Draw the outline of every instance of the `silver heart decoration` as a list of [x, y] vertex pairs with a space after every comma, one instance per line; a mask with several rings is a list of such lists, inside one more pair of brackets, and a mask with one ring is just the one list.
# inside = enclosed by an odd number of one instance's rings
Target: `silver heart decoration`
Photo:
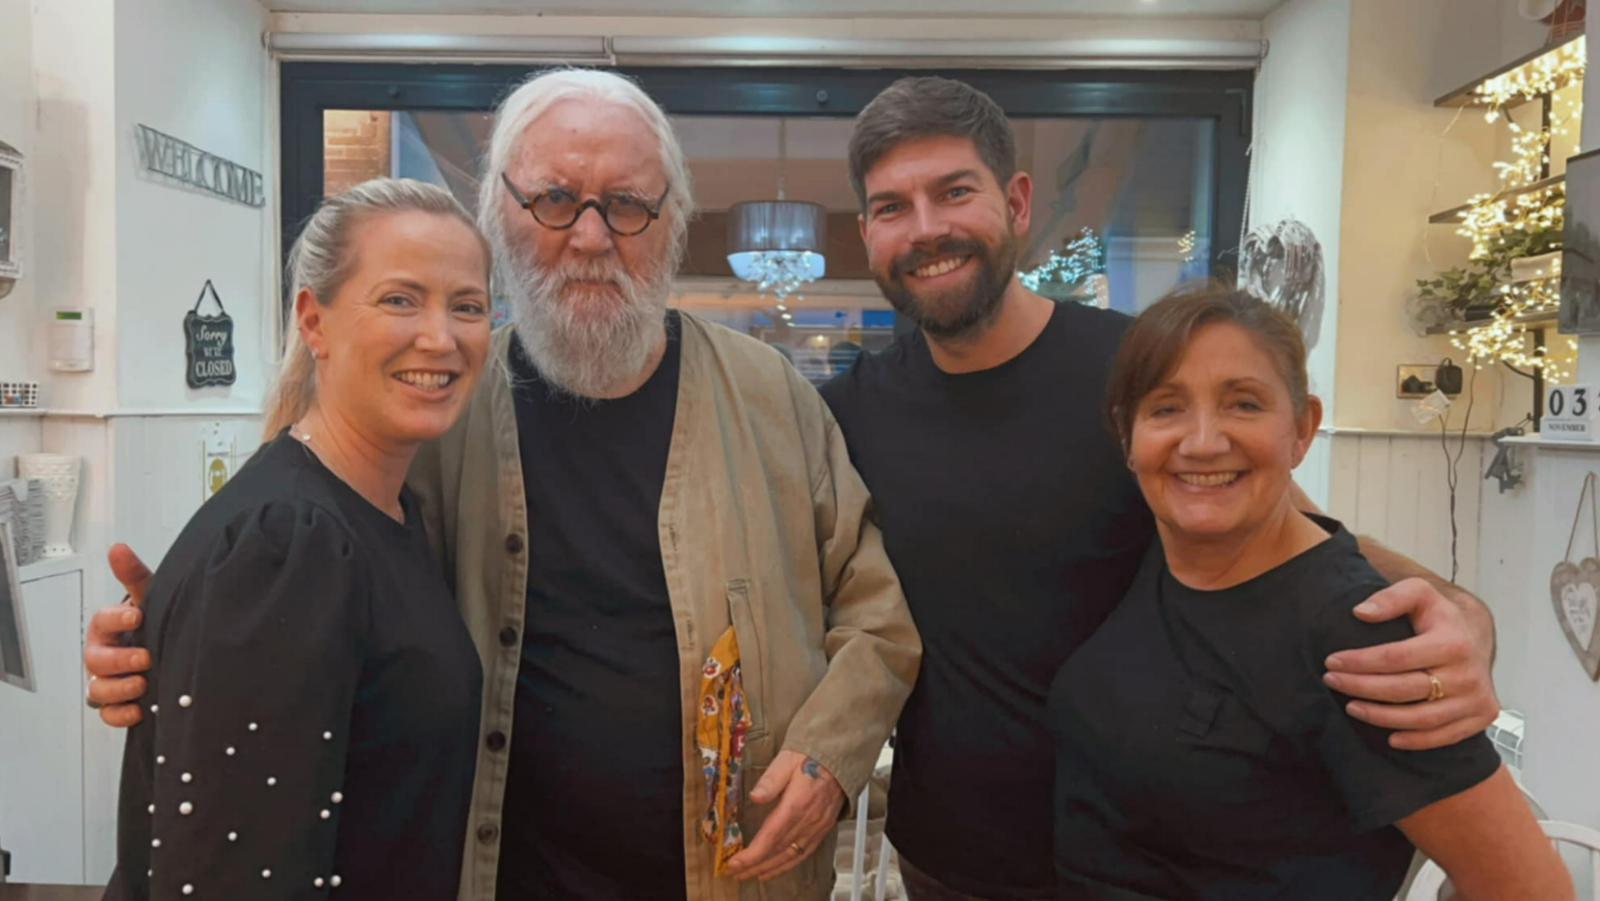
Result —
[[1557, 564], [1551, 575], [1551, 595], [1557, 619], [1569, 643], [1591, 680], [1600, 681], [1600, 613], [1600, 559], [1586, 558], [1578, 566], [1566, 561]]
[[1238, 286], [1291, 315], [1300, 327], [1308, 350], [1317, 345], [1323, 315], [1325, 286], [1323, 256], [1320, 244], [1310, 228], [1292, 217], [1276, 223], [1257, 227], [1244, 236], [1239, 251]]

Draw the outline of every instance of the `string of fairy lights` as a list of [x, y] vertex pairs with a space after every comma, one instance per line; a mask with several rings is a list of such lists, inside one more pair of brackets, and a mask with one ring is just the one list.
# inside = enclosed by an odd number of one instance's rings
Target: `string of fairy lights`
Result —
[[1197, 243], [1197, 234], [1194, 229], [1190, 229], [1178, 238], [1178, 249], [1182, 256], [1183, 262], [1187, 263], [1194, 262], [1196, 258], [1195, 251]]
[[1105, 248], [1094, 229], [1084, 228], [1065, 243], [1061, 251], [1052, 250], [1046, 260], [1039, 265], [1018, 274], [1018, 280], [1031, 291], [1045, 293], [1046, 287], [1052, 285], [1067, 288], [1087, 283], [1094, 290], [1088, 300], [1094, 300], [1101, 292], [1100, 281], [1104, 281], [1105, 263]]
[[[1582, 79], [1586, 68], [1585, 42], [1578, 38], [1479, 86], [1474, 93], [1478, 102], [1486, 106], [1485, 120], [1492, 124], [1504, 116], [1512, 135], [1512, 160], [1494, 163], [1503, 187], [1499, 193], [1474, 195], [1462, 215], [1457, 234], [1473, 242], [1469, 260], [1477, 262], [1532, 234], [1549, 233], [1559, 235], [1564, 223], [1565, 192], [1559, 184], [1523, 191], [1540, 180], [1550, 161], [1550, 145], [1556, 138], [1570, 136], [1582, 117], [1582, 101], [1562, 97], [1563, 109], [1552, 109], [1549, 126], [1530, 129], [1522, 127], [1505, 112], [1506, 106], [1550, 96]], [[1548, 270], [1535, 279], [1504, 284], [1497, 289], [1496, 306], [1487, 322], [1449, 332], [1451, 343], [1479, 369], [1500, 361], [1524, 371], [1541, 370], [1546, 379], [1558, 383], [1571, 379], [1575, 369], [1577, 342], [1569, 337], [1561, 346], [1533, 347], [1530, 342], [1528, 321], [1554, 316], [1559, 308], [1560, 264], [1557, 256]], [[1560, 248], [1556, 237], [1552, 249]]]
[[1585, 41], [1580, 38], [1568, 42], [1511, 71], [1487, 80], [1476, 89], [1474, 93], [1479, 102], [1487, 106], [1486, 121], [1494, 122], [1508, 103], [1515, 99], [1521, 102], [1536, 100], [1543, 94], [1553, 94], [1583, 78], [1586, 64]]

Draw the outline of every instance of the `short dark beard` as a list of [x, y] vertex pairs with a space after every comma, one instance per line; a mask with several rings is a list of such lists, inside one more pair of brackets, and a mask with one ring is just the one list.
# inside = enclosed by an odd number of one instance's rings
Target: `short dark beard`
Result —
[[[929, 250], [914, 249], [893, 261], [888, 278], [873, 273], [882, 293], [896, 311], [915, 322], [932, 339], [950, 341], [973, 337], [987, 329], [998, 315], [1005, 292], [1015, 275], [1018, 252], [1016, 236], [1008, 231], [993, 249], [976, 239], [948, 238]], [[952, 256], [970, 256], [977, 267], [971, 297], [951, 315], [941, 315], [925, 307], [906, 285], [905, 279], [909, 273], [933, 259]]]

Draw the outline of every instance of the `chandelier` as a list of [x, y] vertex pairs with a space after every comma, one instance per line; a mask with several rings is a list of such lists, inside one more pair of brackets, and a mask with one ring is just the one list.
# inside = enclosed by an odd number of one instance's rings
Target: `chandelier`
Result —
[[785, 321], [792, 320], [786, 303], [807, 284], [825, 275], [826, 210], [819, 204], [785, 200], [786, 164], [786, 121], [779, 119], [779, 173], [776, 200], [735, 203], [728, 212], [728, 262], [737, 278], [752, 284], [763, 295], [770, 293], [776, 298], [778, 311]]
[[779, 200], [737, 203], [729, 210], [729, 264], [738, 278], [753, 283], [761, 294], [771, 292], [781, 304], [804, 285], [822, 277], [825, 272], [825, 258], [820, 249], [825, 239], [826, 221], [824, 208], [816, 204]]

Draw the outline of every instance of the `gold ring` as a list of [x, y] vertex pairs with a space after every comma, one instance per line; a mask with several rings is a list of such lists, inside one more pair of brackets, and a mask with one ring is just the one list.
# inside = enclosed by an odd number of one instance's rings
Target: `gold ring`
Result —
[[1445, 692], [1441, 682], [1437, 677], [1430, 672], [1423, 670], [1424, 674], [1428, 676], [1430, 687], [1426, 701], [1431, 702], [1440, 700], [1445, 697]]
[[799, 843], [791, 843], [791, 849], [798, 855], [804, 856], [805, 852], [805, 847]]

